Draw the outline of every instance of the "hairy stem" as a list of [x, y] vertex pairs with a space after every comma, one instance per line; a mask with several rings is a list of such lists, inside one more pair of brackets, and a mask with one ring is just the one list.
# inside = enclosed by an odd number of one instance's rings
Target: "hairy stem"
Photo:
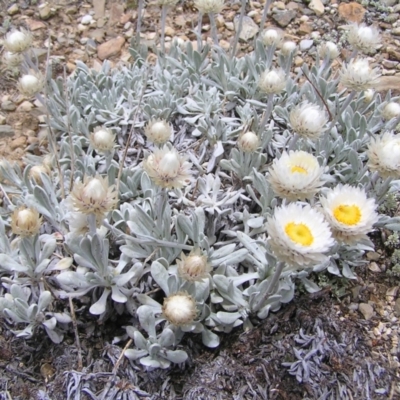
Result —
[[218, 40], [217, 29], [215, 19], [215, 14], [213, 13], [209, 13], [210, 22], [211, 26], [211, 32], [214, 44], [215, 44], [217, 47], [219, 43]]
[[239, 40], [239, 38], [242, 28], [243, 24], [243, 20], [245, 12], [246, 4], [246, 0], [242, 0], [241, 3], [241, 7], [239, 19], [236, 34], [235, 32], [235, 36], [231, 54], [231, 58], [232, 58], [236, 55], [236, 51]]
[[202, 21], [203, 15], [200, 11], [198, 17], [197, 35], [197, 44], [198, 46], [197, 51], [200, 52], [201, 52], [202, 46], [202, 38], [201, 40], [202, 32]]
[[260, 135], [264, 129], [268, 119], [270, 118], [272, 112], [273, 106], [273, 102], [274, 94], [269, 94], [268, 96], [267, 107], [265, 111], [261, 123], [260, 121], [259, 130]]
[[262, 17], [260, 24], [260, 35], [261, 35], [264, 28], [267, 17], [268, 12], [271, 4], [272, 2], [272, 0], [267, 0], [265, 4], [265, 5]]
[[165, 51], [165, 28], [166, 22], [167, 6], [165, 5], [163, 5], [161, 11], [161, 41], [160, 39], [161, 50], [164, 54]]
[[140, 43], [141, 23], [141, 21], [143, 10], [143, 6], [144, 0], [139, 0], [138, 3], [138, 15], [137, 19], [136, 36], [136, 45], [138, 46]]

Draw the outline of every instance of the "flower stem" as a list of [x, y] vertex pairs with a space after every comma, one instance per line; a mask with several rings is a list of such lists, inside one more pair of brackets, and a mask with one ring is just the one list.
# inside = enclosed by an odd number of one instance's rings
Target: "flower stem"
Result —
[[275, 271], [264, 293], [254, 306], [252, 311], [255, 312], [259, 311], [262, 307], [266, 300], [274, 293], [275, 289], [286, 263], [280, 262], [276, 265]]
[[202, 46], [202, 41], [201, 37], [202, 29], [202, 22], [203, 14], [200, 12], [199, 12], [197, 32], [197, 44], [198, 46], [197, 51], [200, 52], [201, 52]]
[[143, 11], [143, 6], [144, 0], [138, 0], [138, 15], [137, 19], [136, 36], [136, 45], [137, 47], [140, 43], [141, 24], [142, 13]]
[[96, 217], [94, 213], [92, 213], [87, 216], [87, 220], [89, 225], [89, 232], [92, 237], [96, 234], [97, 230], [96, 221]]
[[211, 26], [211, 32], [213, 40], [215, 45], [218, 46], [219, 42], [218, 41], [217, 29], [215, 19], [215, 14], [213, 13], [209, 13], [210, 22]]
[[265, 127], [267, 121], [271, 115], [273, 107], [273, 102], [274, 94], [269, 94], [268, 96], [267, 107], [259, 127], [259, 133], [261, 134]]
[[163, 5], [161, 11], [161, 41], [160, 39], [161, 50], [164, 54], [165, 51], [165, 30], [166, 20], [167, 6], [165, 5]]
[[356, 92], [354, 89], [348, 96], [333, 120], [332, 121], [328, 129], [328, 133], [331, 130], [339, 119], [342, 114], [351, 102], [356, 94]]
[[231, 54], [231, 58], [232, 58], [236, 55], [236, 51], [239, 40], [239, 38], [242, 28], [243, 24], [243, 20], [245, 12], [246, 4], [246, 0], [242, 0], [241, 3], [241, 9], [238, 23], [237, 30], [235, 34], [235, 36]]
[[264, 28], [267, 17], [268, 12], [271, 4], [272, 2], [272, 0], [267, 0], [265, 4], [265, 5], [262, 17], [260, 24], [260, 36]]

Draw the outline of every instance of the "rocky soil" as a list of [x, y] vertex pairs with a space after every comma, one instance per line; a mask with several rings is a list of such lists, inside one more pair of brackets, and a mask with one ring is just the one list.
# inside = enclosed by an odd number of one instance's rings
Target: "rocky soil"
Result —
[[[0, 319], [0, 399], [185, 399], [310, 399], [335, 397], [342, 399], [400, 399], [399, 353], [400, 315], [399, 275], [394, 270], [390, 258], [392, 250], [383, 245], [389, 233], [377, 232], [374, 238], [377, 246], [377, 252], [367, 254], [368, 263], [357, 271], [358, 280], [350, 281], [326, 275], [319, 278], [325, 290], [312, 296], [297, 291], [295, 301], [267, 319], [250, 332], [240, 331], [222, 338], [222, 346], [213, 352], [199, 345], [195, 336], [188, 338], [185, 344], [190, 350], [191, 362], [184, 367], [148, 373], [120, 358], [122, 347], [112, 344], [113, 337], [123, 334], [124, 321], [115, 319], [102, 326], [88, 316], [88, 324], [78, 327], [81, 337], [84, 367], [79, 369], [74, 338], [72, 334], [60, 346], [54, 346], [47, 337], [25, 341], [14, 337]], [[43, 67], [50, 45], [53, 74], [73, 73], [77, 59], [99, 69], [102, 60], [109, 59], [115, 65], [130, 62], [129, 43], [135, 32], [137, 17], [136, 1], [94, 0], [90, 1], [56, 0], [38, 4], [34, 1], [22, 0], [15, 2], [0, 0], [0, 37], [11, 27], [26, 27], [32, 31], [36, 53]], [[336, 0], [312, 0], [308, 1], [274, 1], [266, 24], [284, 30], [286, 38], [297, 42], [300, 47], [295, 59], [295, 68], [311, 63], [318, 44], [324, 40], [331, 40], [342, 45], [342, 57], [336, 61], [336, 69], [348, 55], [343, 34], [347, 22], [364, 22], [379, 26], [383, 37], [382, 49], [373, 57], [374, 64], [381, 66], [382, 76], [376, 90], [400, 93], [400, 3], [395, 1], [343, 2]], [[0, 156], [23, 164], [24, 155], [46, 153], [46, 143], [43, 131], [44, 111], [36, 101], [20, 96], [15, 87], [17, 72], [0, 65]], [[194, 30], [197, 23], [197, 13], [192, 1], [184, 1], [167, 14], [166, 42], [179, 38], [197, 45]], [[240, 7], [239, 3], [228, 3], [217, 19], [220, 45], [228, 50], [235, 32], [235, 18]], [[144, 10], [142, 40], [150, 47], [158, 45], [160, 8], [150, 1]], [[249, 1], [247, 7], [247, 37], [240, 44], [239, 55], [252, 50], [253, 39], [263, 11], [263, 1]], [[282, 365], [289, 362], [301, 364], [302, 357], [312, 359], [317, 367], [307, 374], [299, 367]], [[210, 22], [203, 18], [203, 40], [210, 40]], [[313, 355], [306, 356], [315, 347], [320, 349]]]

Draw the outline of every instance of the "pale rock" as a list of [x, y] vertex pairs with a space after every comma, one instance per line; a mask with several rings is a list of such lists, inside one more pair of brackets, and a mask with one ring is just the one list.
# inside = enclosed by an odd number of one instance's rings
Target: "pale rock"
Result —
[[364, 317], [365, 320], [370, 320], [372, 317], [374, 313], [373, 307], [369, 304], [365, 303], [360, 303], [359, 306], [359, 310]]
[[4, 125], [6, 122], [6, 117], [0, 114], [0, 125]]
[[75, 63], [67, 62], [66, 67], [66, 68], [68, 72], [72, 72], [75, 71], [76, 67], [76, 64]]
[[[242, 28], [240, 33], [239, 38], [244, 41], [247, 41], [251, 39], [257, 34], [259, 30], [259, 26], [249, 17], [244, 15], [242, 23]], [[239, 27], [239, 19], [235, 17], [234, 22], [234, 27], [235, 31], [237, 31]]]
[[126, 22], [123, 28], [125, 30], [129, 30], [131, 28], [132, 24], [133, 23], [129, 21], [127, 22]]
[[319, 16], [323, 15], [325, 10], [325, 8], [321, 0], [311, 0], [308, 6], [308, 8], [315, 12], [316, 15]]
[[105, 31], [102, 29], [95, 29], [90, 31], [89, 30], [88, 36], [93, 39], [97, 41], [99, 43], [103, 42], [104, 37], [105, 35]]
[[83, 32], [88, 30], [89, 28], [89, 26], [88, 25], [84, 25], [80, 23], [80, 24], [77, 25], [77, 28], [79, 32]]
[[168, 26], [166, 26], [165, 29], [165, 35], [168, 36], [173, 37], [175, 35], [175, 31], [172, 27]]
[[224, 50], [228, 50], [231, 46], [229, 42], [225, 40], [220, 40], [219, 44]]
[[[124, 37], [128, 39], [132, 38], [135, 32], [134, 31], [133, 27], [131, 28], [124, 33]], [[167, 42], [168, 38], [167, 36], [165, 40], [166, 40]]]
[[38, 10], [39, 8], [39, 15], [42, 20], [46, 20], [50, 18], [53, 14], [53, 11], [48, 3], [44, 3], [40, 5], [39, 4]]
[[394, 29], [393, 28], [392, 33], [393, 35], [400, 36], [400, 27], [398, 27]]
[[119, 37], [111, 39], [104, 43], [98, 46], [97, 53], [98, 57], [100, 60], [104, 60], [119, 54], [125, 42], [124, 38], [119, 36]]
[[11, 137], [14, 135], [14, 131], [12, 127], [9, 125], [0, 125], [0, 139], [2, 139], [7, 137]]
[[217, 28], [221, 28], [224, 27], [225, 22], [224, 18], [220, 13], [217, 17], [216, 15], [216, 24]]
[[381, 270], [376, 262], [371, 262], [368, 267], [369, 270], [373, 272], [381, 272]]
[[18, 13], [19, 12], [19, 8], [17, 4], [14, 4], [10, 6], [7, 10], [7, 14], [11, 16], [12, 16]]
[[17, 111], [18, 112], [27, 112], [31, 111], [33, 107], [34, 107], [32, 103], [28, 101], [24, 101], [18, 106]]
[[100, 18], [104, 17], [105, 13], [105, 4], [106, 0], [93, 0], [93, 5], [95, 14], [95, 18]]
[[310, 39], [305, 39], [300, 41], [299, 48], [302, 51], [306, 51], [310, 49], [313, 45], [314, 41]]
[[9, 100], [6, 100], [1, 103], [1, 109], [5, 111], [15, 111], [16, 107], [16, 106], [13, 102]]
[[298, 67], [302, 66], [304, 63], [304, 62], [303, 58], [302, 58], [298, 56], [296, 58], [295, 56], [294, 63], [296, 67]]
[[278, 11], [272, 15], [272, 17], [277, 23], [280, 27], [285, 27], [295, 18], [297, 14], [295, 10], [287, 10], [283, 11]]
[[26, 138], [25, 136], [21, 136], [11, 141], [11, 143], [9, 145], [12, 150], [16, 149], [17, 148], [23, 147], [26, 143]]
[[83, 16], [81, 20], [81, 24], [86, 25], [88, 25], [92, 23], [93, 19], [93, 18], [90, 14], [86, 14], [88, 15]]
[[234, 29], [234, 23], [232, 22], [225, 22], [225, 26], [228, 30], [233, 31]]
[[394, 307], [394, 314], [398, 317], [400, 317], [400, 298], [399, 298], [397, 299], [396, 299]]
[[372, 252], [370, 251], [366, 253], [366, 256], [368, 260], [375, 261], [379, 260], [381, 256], [379, 253], [376, 252]]
[[310, 18], [306, 15], [302, 15], [304, 16], [300, 17], [299, 21], [302, 22], [307, 22]]
[[35, 31], [40, 29], [44, 29], [46, 28], [46, 24], [42, 21], [33, 20], [31, 19], [27, 19], [26, 22], [27, 26], [29, 27], [30, 31]]
[[273, 2], [273, 6], [280, 10], [285, 10], [286, 7], [284, 2], [282, 1], [278, 1], [274, 3]]

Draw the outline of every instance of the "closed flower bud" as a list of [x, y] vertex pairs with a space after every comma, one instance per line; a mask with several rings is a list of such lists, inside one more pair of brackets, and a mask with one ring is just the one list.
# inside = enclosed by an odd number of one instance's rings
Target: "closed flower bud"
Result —
[[167, 321], [176, 326], [182, 326], [193, 323], [197, 315], [197, 310], [195, 300], [191, 296], [186, 293], [182, 292], [178, 292], [175, 294], [171, 295], [164, 299], [162, 310], [163, 314]]
[[258, 85], [261, 91], [268, 94], [278, 94], [282, 92], [286, 87], [286, 77], [285, 72], [281, 69], [277, 70], [266, 70], [261, 76]]
[[341, 84], [351, 90], [360, 91], [369, 89], [375, 83], [379, 76], [379, 75], [376, 69], [371, 69], [369, 65], [368, 60], [364, 59], [359, 59], [355, 60], [352, 60], [347, 66], [343, 67], [340, 73], [341, 77]]
[[188, 281], [197, 281], [205, 278], [210, 270], [210, 266], [207, 262], [207, 257], [201, 254], [200, 250], [196, 249], [187, 256], [182, 253], [181, 256], [181, 260], [177, 259], [178, 271], [178, 275], [182, 278]]
[[305, 138], [313, 139], [317, 139], [321, 134], [328, 119], [324, 111], [318, 106], [307, 102], [303, 102], [303, 103], [295, 107], [290, 113], [289, 117], [292, 127], [296, 133]]
[[364, 91], [364, 102], [368, 104], [369, 103], [372, 101], [375, 93], [376, 92], [372, 89], [368, 89]]
[[42, 185], [41, 173], [42, 174], [46, 174], [46, 175], [50, 174], [51, 170], [45, 165], [44, 164], [40, 165], [36, 165], [31, 168], [29, 172], [29, 176], [32, 180], [33, 178], [37, 184]]
[[281, 43], [283, 39], [283, 32], [280, 30], [272, 28], [268, 29], [267, 29], [262, 32], [262, 41], [264, 45], [269, 47], [272, 46], [279, 46]]
[[14, 30], [6, 35], [6, 38], [4, 42], [4, 46], [6, 50], [12, 53], [19, 53], [24, 51], [28, 49], [31, 45], [32, 41], [32, 37], [30, 33], [25, 30]]
[[5, 65], [12, 68], [13, 67], [18, 67], [21, 63], [23, 58], [21, 54], [17, 53], [13, 53], [9, 51], [6, 51], [3, 56], [3, 61]]
[[253, 132], [246, 132], [239, 137], [238, 142], [238, 146], [240, 150], [246, 153], [251, 153], [255, 151], [259, 147], [260, 141], [257, 135]]
[[144, 132], [148, 140], [156, 144], [163, 144], [167, 142], [171, 136], [173, 131], [171, 125], [164, 120], [157, 120], [153, 121], [150, 121], [145, 128]]
[[35, 208], [31, 208], [22, 207], [15, 210], [12, 216], [11, 228], [13, 233], [20, 236], [25, 237], [36, 235], [39, 231], [42, 222], [38, 212]]
[[328, 41], [324, 43], [319, 47], [319, 54], [322, 59], [324, 59], [327, 57], [331, 60], [336, 58], [338, 57], [340, 53], [338, 48], [336, 44], [332, 42]]
[[379, 32], [377, 28], [373, 26], [366, 26], [364, 24], [359, 25], [355, 24], [351, 25], [348, 34], [348, 40], [353, 49], [361, 52], [367, 54], [374, 53], [380, 45], [381, 40]]
[[44, 84], [43, 79], [42, 77], [31, 74], [26, 74], [28, 75], [24, 75], [19, 79], [18, 86], [19, 91], [24, 95], [30, 97], [38, 93], [43, 88]]
[[224, 6], [224, 0], [195, 0], [194, 3], [196, 8], [203, 14], [217, 14], [221, 12]]
[[382, 117], [387, 121], [393, 119], [391, 118], [396, 118], [400, 116], [400, 104], [395, 102], [388, 102], [384, 107], [382, 113]]
[[296, 43], [292, 41], [288, 41], [284, 42], [280, 50], [283, 56], [288, 56], [294, 52], [296, 51], [297, 47]]
[[90, 143], [97, 152], [101, 154], [111, 151], [114, 147], [115, 143], [115, 136], [110, 129], [97, 127], [90, 135]]

